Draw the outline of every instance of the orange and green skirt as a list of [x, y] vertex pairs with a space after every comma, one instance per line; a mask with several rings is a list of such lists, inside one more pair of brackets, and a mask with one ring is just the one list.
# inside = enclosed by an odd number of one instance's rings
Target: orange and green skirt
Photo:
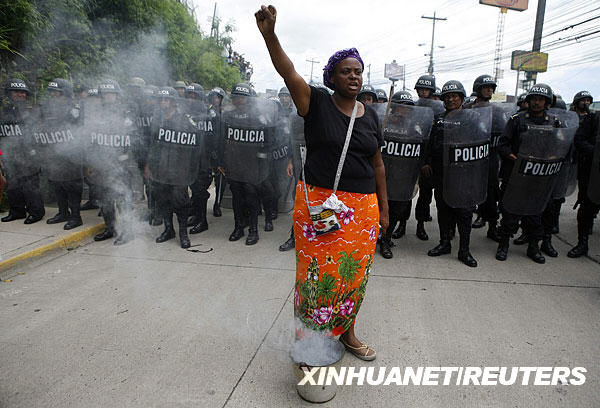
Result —
[[[308, 211], [303, 190], [303, 184], [300, 180], [296, 187], [295, 205], [293, 214], [297, 268], [294, 296], [294, 314], [309, 328], [319, 331], [328, 331], [335, 336], [343, 333], [353, 325], [365, 295], [367, 282], [372, 265], [379, 229], [379, 215], [377, 194], [363, 194], [338, 191], [336, 195], [350, 210], [336, 214], [342, 229], [317, 236]], [[333, 190], [307, 185], [310, 206], [321, 205], [331, 194]]]

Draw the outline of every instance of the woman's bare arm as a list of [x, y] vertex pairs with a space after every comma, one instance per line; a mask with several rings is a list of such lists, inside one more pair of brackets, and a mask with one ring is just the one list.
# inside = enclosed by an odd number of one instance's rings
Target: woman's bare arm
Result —
[[311, 90], [304, 80], [296, 71], [293, 64], [282, 48], [276, 35], [274, 29], [277, 13], [274, 7], [270, 5], [267, 7], [262, 5], [260, 10], [255, 13], [257, 25], [264, 39], [273, 64], [276, 70], [283, 79], [290, 93], [298, 112], [301, 116], [305, 116], [308, 112], [310, 103], [310, 96]]
[[384, 234], [389, 226], [389, 217], [387, 197], [387, 193], [385, 169], [380, 149], [378, 149], [376, 155], [371, 159], [375, 168], [376, 192], [378, 200], [380, 216], [380, 224]]

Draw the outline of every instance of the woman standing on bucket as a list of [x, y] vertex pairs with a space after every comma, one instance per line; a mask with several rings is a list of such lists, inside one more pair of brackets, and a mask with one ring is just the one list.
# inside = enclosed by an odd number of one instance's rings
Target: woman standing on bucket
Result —
[[374, 253], [380, 225], [384, 231], [388, 226], [388, 211], [385, 172], [380, 150], [383, 140], [376, 112], [355, 100], [362, 86], [363, 61], [355, 48], [337, 52], [330, 58], [323, 75], [325, 85], [335, 91], [333, 95], [307, 84], [295, 70], [293, 64], [283, 50], [274, 31], [277, 12], [273, 7], [262, 7], [255, 15], [258, 27], [263, 36], [275, 68], [284, 80], [300, 115], [305, 120], [306, 156], [303, 180], [298, 183], [293, 217], [296, 242], [297, 266], [294, 296], [295, 316], [309, 328], [318, 331], [330, 331], [332, 335], [341, 335], [340, 340], [354, 355], [364, 360], [374, 360], [376, 352], [356, 338], [353, 324], [364, 297]]

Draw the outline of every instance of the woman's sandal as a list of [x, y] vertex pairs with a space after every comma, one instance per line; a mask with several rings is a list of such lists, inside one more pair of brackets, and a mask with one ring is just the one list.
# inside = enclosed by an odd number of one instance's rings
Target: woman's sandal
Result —
[[[339, 339], [341, 343], [345, 346], [345, 348], [355, 356], [360, 359], [366, 361], [372, 361], [376, 359], [376, 352], [367, 345], [362, 342], [360, 347], [354, 347], [350, 345], [341, 337]], [[369, 355], [368, 356], [369, 350], [373, 350], [373, 354]]]

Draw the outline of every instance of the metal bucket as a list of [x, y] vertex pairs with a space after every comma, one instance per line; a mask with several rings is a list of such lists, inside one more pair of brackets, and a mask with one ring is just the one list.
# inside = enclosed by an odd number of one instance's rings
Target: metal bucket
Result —
[[[345, 351], [343, 345], [335, 338], [316, 334], [314, 336], [298, 340], [294, 345], [290, 354], [292, 359], [296, 389], [301, 398], [309, 402], [316, 403], [323, 403], [329, 401], [335, 397], [337, 390], [337, 385], [333, 382], [326, 380], [330, 376], [329, 371], [329, 367], [334, 367], [339, 373], [341, 361]], [[308, 382], [302, 385], [298, 385], [305, 376], [305, 370], [310, 370], [317, 367], [325, 367], [328, 371], [323, 385], [313, 385]], [[332, 383], [327, 385], [328, 381]]]

